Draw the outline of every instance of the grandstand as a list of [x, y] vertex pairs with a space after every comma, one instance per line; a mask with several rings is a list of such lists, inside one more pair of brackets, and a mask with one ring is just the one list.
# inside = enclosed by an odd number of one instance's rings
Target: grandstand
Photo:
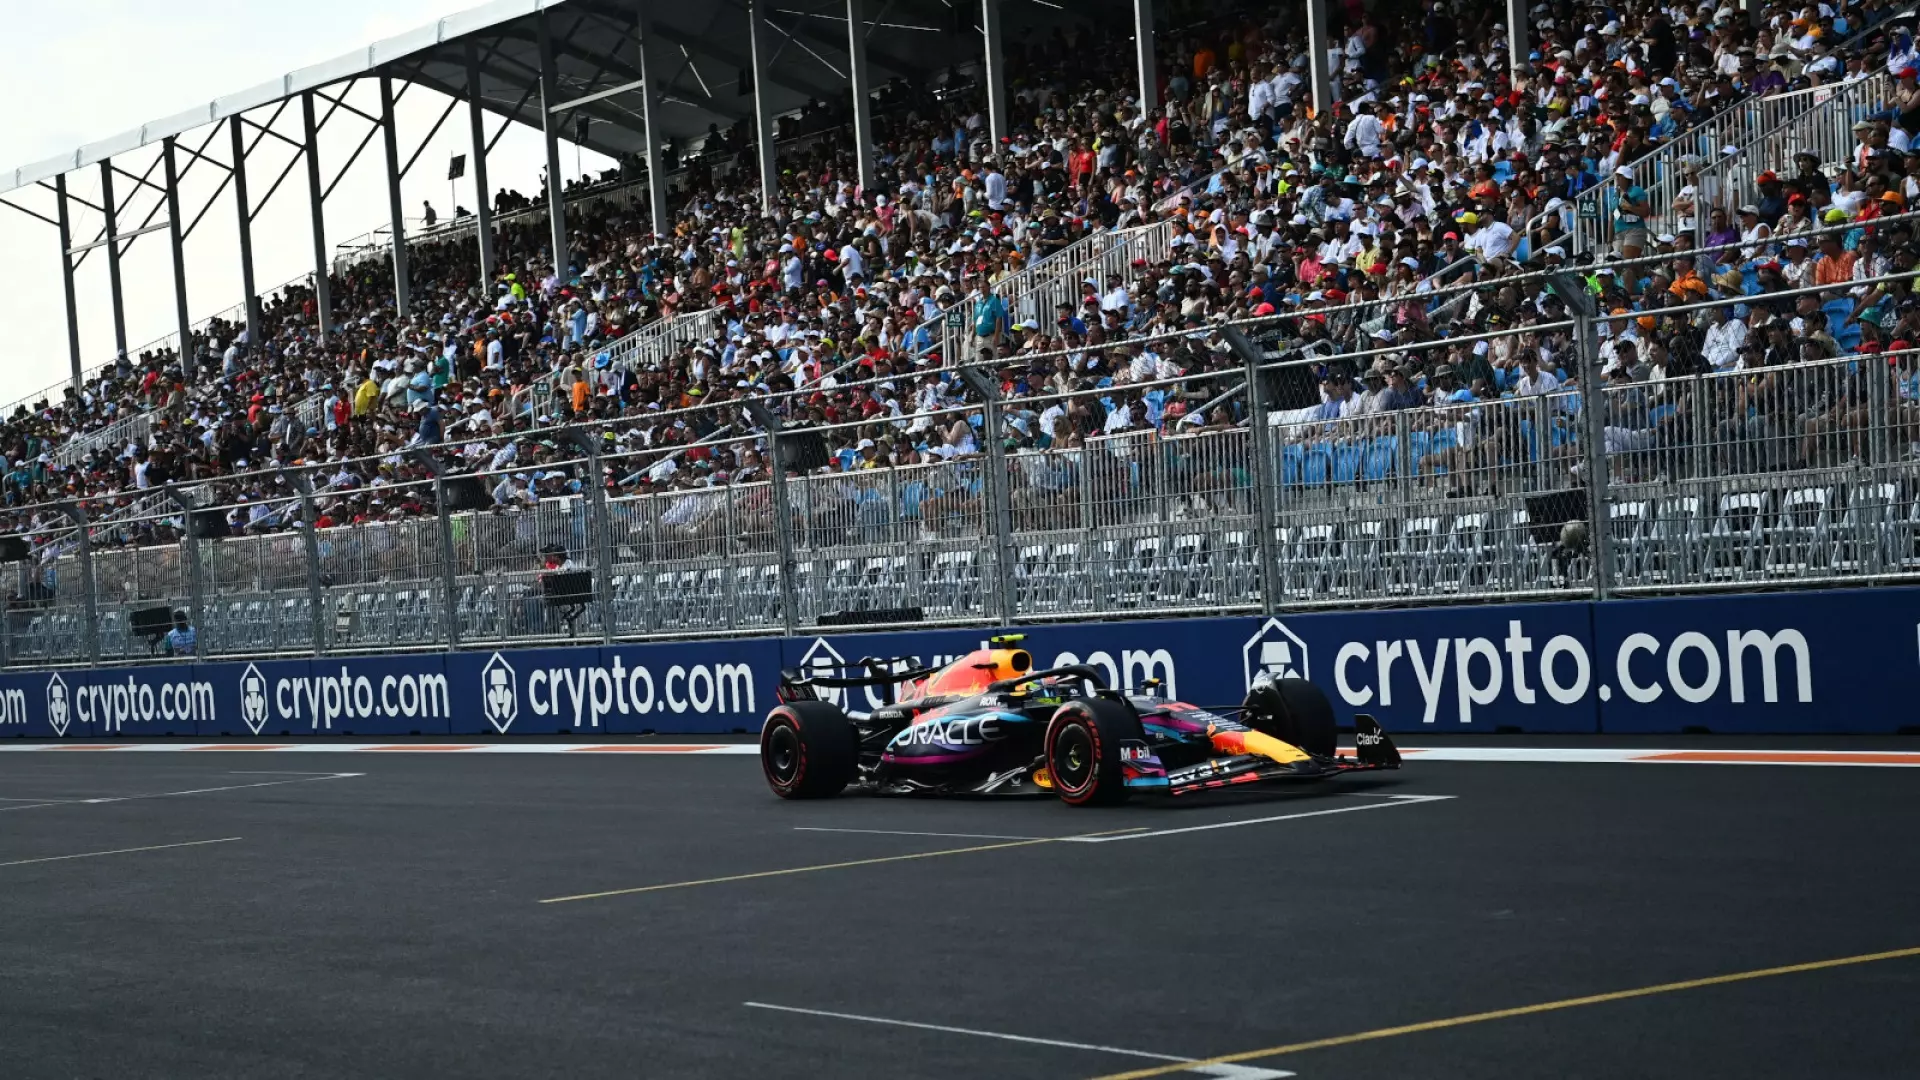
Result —
[[[1646, 3], [1599, 27], [1555, 4], [1453, 13], [1387, 6], [1355, 20], [1322, 4], [859, 1], [671, 7], [640, 0], [498, 3], [37, 166], [0, 173], [0, 196], [57, 230], [71, 321], [74, 261], [96, 247], [68, 234], [68, 175], [101, 175], [109, 265], [141, 231], [164, 231], [182, 268], [181, 162], [225, 170], [243, 222], [260, 208], [246, 181], [249, 146], [271, 136], [301, 145], [315, 228], [312, 274], [256, 293], [245, 226], [238, 253], [251, 296], [194, 323], [181, 270], [172, 337], [129, 351], [114, 270], [115, 357], [89, 368], [72, 332], [68, 382], [7, 410], [4, 530], [19, 540], [0, 660], [27, 666], [146, 660], [142, 611], [189, 610], [205, 655], [245, 657], [801, 631], [850, 616], [946, 624], [1773, 587], [1920, 575], [1920, 306], [1912, 297], [1920, 119], [1909, 18], [1882, 3], [1675, 14]], [[483, 191], [491, 117], [541, 128], [551, 176], [566, 140], [617, 159], [614, 173], [566, 191], [501, 196], [431, 228], [404, 216], [392, 101], [411, 84], [465, 106]], [[357, 81], [377, 83], [391, 223], [330, 249], [316, 137]], [[165, 189], [165, 223], [121, 221], [113, 179]], [[555, 593], [554, 575], [585, 571], [589, 588]]]

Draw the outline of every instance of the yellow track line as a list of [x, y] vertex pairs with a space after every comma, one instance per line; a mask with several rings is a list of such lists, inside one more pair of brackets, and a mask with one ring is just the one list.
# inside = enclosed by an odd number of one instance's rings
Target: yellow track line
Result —
[[992, 851], [1141, 831], [1145, 826], [1064, 837], [1032, 839], [823, 864], [652, 885], [545, 899], [538, 903], [551, 904], [598, 899], [668, 890], [890, 863], [953, 855]]
[[1736, 973], [1554, 1001], [1270, 1047], [1177, 1064], [1104, 1075], [1093, 1080], [1137, 1080], [1179, 1073], [1214, 1065], [1231, 1064], [1311, 1050], [1343, 1046], [1468, 1025], [1604, 1003], [1767, 978], [1903, 958], [1920, 957], [1920, 948], [1902, 949]]

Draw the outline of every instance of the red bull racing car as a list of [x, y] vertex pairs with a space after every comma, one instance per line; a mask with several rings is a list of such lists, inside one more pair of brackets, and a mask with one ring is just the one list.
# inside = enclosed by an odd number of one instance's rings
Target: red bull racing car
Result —
[[[1138, 791], [1178, 796], [1251, 783], [1312, 780], [1400, 766], [1398, 749], [1371, 716], [1356, 715], [1357, 756], [1338, 755], [1333, 711], [1325, 695], [1307, 680], [1259, 678], [1237, 708], [1209, 709], [1156, 697], [1157, 683], [1130, 691], [1108, 688], [1099, 669], [1081, 664], [1037, 671], [1017, 636], [1005, 636], [942, 667], [915, 669], [912, 660], [865, 658], [856, 665], [864, 674], [835, 678], [787, 668], [760, 737], [760, 758], [773, 792], [786, 799], [832, 797], [851, 785], [876, 794], [1056, 795], [1070, 805], [1116, 804]], [[852, 717], [818, 691], [880, 687], [886, 703], [863, 718]]]

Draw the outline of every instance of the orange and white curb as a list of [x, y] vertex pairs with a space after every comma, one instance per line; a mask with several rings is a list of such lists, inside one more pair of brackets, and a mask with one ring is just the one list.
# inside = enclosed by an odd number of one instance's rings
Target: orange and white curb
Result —
[[[0, 753], [18, 752], [217, 753], [221, 752], [439, 754], [443, 755], [566, 754], [609, 756], [753, 756], [759, 752], [754, 743], [621, 743], [607, 744], [516, 742], [435, 743], [425, 742], [220, 742], [186, 743], [126, 741], [78, 741], [0, 744]], [[1423, 762], [1631, 764], [1744, 764], [1822, 766], [1920, 767], [1920, 751], [1531, 747], [1446, 746], [1401, 748], [1403, 756]]]

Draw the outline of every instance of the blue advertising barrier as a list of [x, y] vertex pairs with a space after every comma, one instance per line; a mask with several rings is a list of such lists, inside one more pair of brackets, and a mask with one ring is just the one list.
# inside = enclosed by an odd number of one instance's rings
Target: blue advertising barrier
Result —
[[[1895, 732], [1920, 726], [1907, 698], [1920, 682], [1920, 588], [1881, 588], [1753, 595], [1437, 608], [1047, 625], [1027, 628], [1026, 645], [1042, 668], [1082, 662], [1103, 670], [1112, 685], [1140, 688], [1157, 679], [1162, 693], [1206, 706], [1232, 706], [1261, 671], [1309, 678], [1327, 691], [1342, 722], [1365, 710], [1395, 732], [1675, 733], [1694, 730], [1739, 734]], [[982, 646], [995, 630], [972, 629], [828, 634], [817, 636], [247, 662], [221, 662], [0, 674], [0, 737], [68, 738], [178, 735], [230, 739], [335, 736], [625, 734], [712, 734], [758, 730], [784, 666], [838, 673], [868, 656], [909, 656], [933, 666]], [[878, 691], [858, 689], [833, 694], [850, 712], [863, 712], [882, 703]]]
[[1913, 704], [1920, 681], [1920, 589], [1881, 588], [1824, 592], [1670, 599], [1590, 605], [1594, 620], [1600, 727], [1610, 733], [1658, 733], [1705, 729], [1717, 732], [1868, 734], [1920, 730], [1920, 709]]

